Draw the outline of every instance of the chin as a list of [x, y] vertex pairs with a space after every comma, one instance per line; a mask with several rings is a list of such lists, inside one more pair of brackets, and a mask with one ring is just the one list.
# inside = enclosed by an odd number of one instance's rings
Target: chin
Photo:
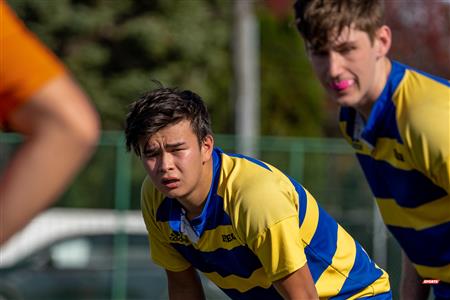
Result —
[[346, 107], [356, 107], [359, 102], [359, 101], [354, 98], [344, 97], [337, 97], [339, 98], [335, 98], [335, 101], [338, 105]]
[[179, 191], [171, 191], [167, 193], [166, 192], [166, 196], [170, 198], [174, 198], [179, 199], [184, 198], [182, 197], [186, 195], [185, 194]]
[[178, 193], [171, 191], [167, 192], [165, 192], [164, 195], [169, 198], [177, 198], [179, 197]]

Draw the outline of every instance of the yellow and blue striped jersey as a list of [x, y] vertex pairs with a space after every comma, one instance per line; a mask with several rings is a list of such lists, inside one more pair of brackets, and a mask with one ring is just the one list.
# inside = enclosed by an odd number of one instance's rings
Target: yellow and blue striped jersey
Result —
[[346, 139], [352, 144], [378, 205], [386, 225], [415, 266], [419, 274], [424, 278], [438, 279], [444, 282], [450, 283], [450, 114], [450, 90], [448, 81], [417, 71], [394, 61], [386, 86], [375, 103], [366, 123], [353, 108], [345, 107], [341, 108], [340, 117], [340, 127]]
[[240, 155], [224, 153], [216, 148], [213, 153], [213, 182], [201, 216], [188, 222], [198, 239], [194, 242], [183, 233], [184, 219], [183, 209], [176, 199], [164, 197], [152, 184], [148, 177], [143, 182], [141, 204], [144, 218], [149, 234], [151, 253], [153, 260], [165, 269], [173, 271], [183, 271], [191, 265], [202, 272], [232, 299], [282, 299], [271, 283], [296, 271], [307, 263], [320, 297], [336, 299], [352, 299], [377, 295], [383, 299], [391, 299], [388, 275], [371, 260], [361, 246], [317, 204], [314, 198], [299, 184], [272, 166], [254, 159]]

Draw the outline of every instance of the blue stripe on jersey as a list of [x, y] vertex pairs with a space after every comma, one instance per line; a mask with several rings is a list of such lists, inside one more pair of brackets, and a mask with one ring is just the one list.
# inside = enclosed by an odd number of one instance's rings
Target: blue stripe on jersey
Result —
[[447, 192], [442, 188], [434, 184], [430, 179], [420, 172], [416, 170], [410, 170], [408, 171], [395, 168], [385, 161], [378, 161], [369, 156], [361, 154], [356, 154], [364, 172], [368, 182], [375, 197], [380, 198], [394, 198], [398, 205], [409, 208], [413, 208], [440, 198], [446, 196]]
[[434, 293], [435, 297], [435, 300], [446, 299], [450, 299], [450, 283], [447, 283], [442, 281], [438, 283], [440, 284], [434, 285], [433, 286]]
[[[221, 225], [231, 225], [231, 220], [228, 215], [224, 212], [223, 205], [223, 199], [215, 193], [210, 198], [207, 205], [205, 203], [205, 215], [203, 217], [199, 217], [191, 221], [192, 226], [202, 228], [196, 228], [197, 233], [200, 235], [205, 230], [211, 230]], [[168, 222], [171, 229], [178, 232], [180, 231], [181, 204], [175, 199], [166, 197], [158, 208], [156, 215], [156, 220], [162, 222]]]
[[[205, 230], [211, 230], [216, 228], [221, 225], [232, 225], [231, 220], [227, 213], [224, 211], [223, 204], [223, 198], [216, 194], [211, 196], [211, 200], [209, 204], [206, 208], [206, 216], [203, 220], [203, 229], [199, 232], [203, 232]], [[198, 223], [199, 217], [191, 221], [192, 226], [197, 226], [197, 221]]]
[[[404, 76], [405, 72], [405, 67], [393, 61], [392, 64], [392, 68], [385, 86], [381, 94], [376, 101], [373, 107], [363, 132], [362, 137], [371, 144], [375, 145], [377, 138], [382, 137], [395, 138], [399, 143], [403, 143], [399, 133], [396, 121], [395, 108], [392, 102], [391, 97], [397, 88]], [[350, 119], [354, 121], [354, 118]]]
[[268, 165], [254, 158], [250, 157], [240, 154], [231, 154], [227, 153], [228, 156], [233, 157], [242, 158], [252, 162], [270, 171], [272, 171], [271, 170]]
[[283, 299], [273, 286], [272, 286], [267, 289], [265, 289], [261, 287], [256, 287], [249, 290], [244, 293], [242, 293], [235, 289], [222, 289], [223, 292], [229, 297], [234, 300], [249, 300], [262, 299], [279, 300], [283, 300]]
[[[387, 101], [381, 105], [381, 102], [376, 102], [376, 103], [362, 134], [361, 135], [364, 140], [368, 141], [371, 145], [375, 146], [377, 138], [384, 137], [395, 139], [400, 143], [404, 143], [403, 142], [398, 129], [396, 119], [396, 110], [394, 105], [392, 101], [385, 100]], [[376, 105], [380, 103], [380, 107]]]
[[337, 234], [338, 224], [319, 206], [319, 219], [317, 227], [313, 237], [309, 245], [304, 249], [308, 260], [308, 266], [310, 270], [315, 283], [322, 273], [331, 263], [337, 247]]
[[231, 275], [235, 275], [244, 278], [248, 278], [252, 275], [254, 271], [262, 267], [261, 263], [256, 255], [246, 246], [238, 246], [230, 250], [220, 248], [214, 251], [208, 252], [203, 252], [194, 248], [192, 245], [186, 245], [175, 243], [170, 244], [188, 261], [196, 268], [205, 273], [216, 272], [221, 276], [224, 277]]
[[307, 264], [312, 277], [314, 282], [317, 282], [318, 279], [321, 275], [329, 266], [327, 262], [319, 256], [319, 252], [313, 250], [308, 244], [304, 249], [306, 257], [307, 257]]
[[213, 180], [203, 209], [201, 215], [189, 221], [199, 237], [206, 230], [210, 230], [215, 228], [220, 225], [228, 225], [232, 223], [228, 215], [224, 213], [223, 206], [223, 199], [217, 195], [217, 191], [218, 183], [220, 178], [221, 156], [221, 150], [215, 148], [212, 154], [213, 166]]
[[433, 227], [418, 231], [410, 228], [405, 228], [394, 226], [387, 226], [390, 231], [399, 242], [401, 246], [405, 251], [412, 262], [418, 264], [433, 267], [438, 267], [450, 264], [450, 244], [449, 240], [450, 234], [450, 221]]
[[306, 212], [307, 206], [307, 196], [305, 191], [303, 187], [297, 182], [292, 178], [288, 176], [289, 179], [295, 188], [296, 192], [298, 193], [299, 201], [299, 226], [301, 226], [304, 220]]
[[181, 205], [179, 203], [176, 199], [172, 198], [165, 197], [158, 208], [156, 214], [156, 220], [162, 222], [168, 222], [170, 227], [176, 231], [180, 231], [180, 217], [182, 213], [181, 209]]
[[341, 121], [345, 121], [346, 123], [346, 127], [345, 125], [346, 134], [353, 140], [351, 141], [355, 141], [356, 137], [354, 135], [354, 129], [356, 113], [356, 110], [350, 107], [341, 107], [339, 115], [339, 120]]
[[355, 261], [353, 267], [350, 272], [340, 291], [339, 295], [338, 295], [329, 299], [347, 299], [351, 296], [357, 293], [361, 288], [361, 287], [365, 288], [371, 284], [378, 279], [382, 275], [382, 271], [380, 269], [376, 268], [374, 262], [369, 258], [367, 254], [359, 244], [360, 243], [355, 242], [356, 250], [356, 254]]

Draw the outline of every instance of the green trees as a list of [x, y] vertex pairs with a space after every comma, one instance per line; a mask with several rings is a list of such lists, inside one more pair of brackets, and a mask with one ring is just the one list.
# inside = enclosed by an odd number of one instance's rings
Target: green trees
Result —
[[[191, 89], [199, 93], [207, 103], [212, 117], [214, 132], [218, 134], [234, 134], [234, 113], [232, 55], [233, 1], [225, 0], [8, 0], [10, 4], [30, 29], [62, 59], [74, 76], [90, 96], [101, 115], [103, 130], [121, 130], [128, 104], [145, 91], [157, 86], [151, 80], [158, 80], [164, 85]], [[261, 1], [257, 11], [260, 26], [261, 50], [261, 135], [322, 136], [323, 95], [306, 59], [301, 42], [289, 18], [275, 18]], [[111, 139], [106, 134], [92, 161], [57, 205], [77, 207], [114, 207], [117, 184], [115, 177], [117, 172], [117, 136]], [[127, 207], [139, 208], [139, 187], [144, 175], [137, 161], [132, 159], [131, 203]]]
[[160, 0], [144, 1], [122, 0], [16, 0], [9, 3], [27, 24], [65, 63], [93, 100], [101, 115], [104, 129], [121, 129], [127, 105], [144, 91], [156, 87], [150, 80], [155, 79], [167, 86], [178, 86], [192, 89], [199, 92], [210, 106], [212, 112], [215, 116], [218, 131], [226, 131], [228, 124], [224, 121], [230, 110], [228, 100], [231, 72], [229, 45], [229, 6], [226, 1], [174, 1]]
[[[144, 91], [155, 87], [151, 80], [155, 79], [165, 85], [191, 89], [199, 93], [208, 104], [213, 121], [214, 131], [218, 133], [234, 133], [234, 104], [232, 89], [232, 1], [224, 0], [154, 0], [148, 1], [118, 0], [9, 0], [10, 4], [30, 29], [36, 33], [66, 64], [76, 78], [91, 97], [100, 113], [105, 130], [120, 130], [128, 104]], [[321, 135], [322, 95], [303, 53], [303, 47], [294, 27], [290, 26], [291, 20], [274, 18], [263, 5], [258, 11], [261, 31], [261, 91], [262, 99], [261, 126], [263, 135], [303, 135], [314, 136]]]
[[266, 9], [260, 11], [261, 49], [261, 119], [262, 131], [264, 135], [291, 136], [323, 136], [323, 128], [325, 96], [319, 83], [315, 77], [305, 54], [305, 49], [302, 41], [294, 26], [293, 20], [288, 17], [276, 17]]

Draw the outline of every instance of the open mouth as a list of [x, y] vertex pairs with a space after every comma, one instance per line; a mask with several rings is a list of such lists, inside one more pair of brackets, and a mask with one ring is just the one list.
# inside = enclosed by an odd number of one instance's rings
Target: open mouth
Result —
[[179, 182], [179, 180], [175, 178], [170, 178], [168, 179], [162, 179], [161, 183], [166, 187], [171, 189], [177, 187]]

